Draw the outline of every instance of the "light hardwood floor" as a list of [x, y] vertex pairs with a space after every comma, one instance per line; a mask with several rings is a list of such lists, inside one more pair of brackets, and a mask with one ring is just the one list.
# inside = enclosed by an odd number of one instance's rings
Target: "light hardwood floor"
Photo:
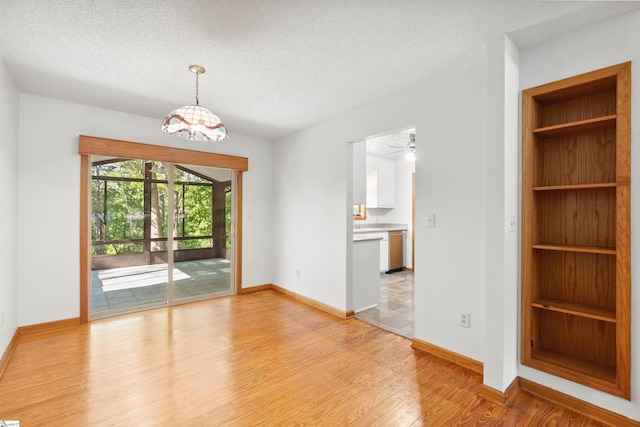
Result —
[[410, 340], [353, 319], [345, 321], [297, 302], [271, 290], [130, 314], [53, 331], [21, 336], [14, 354], [0, 382], [0, 419], [20, 420], [22, 426], [183, 426], [307, 425], [312, 426], [451, 426], [455, 425], [524, 426], [596, 426], [600, 424], [522, 392], [511, 407], [506, 409], [478, 397], [481, 375], [412, 348]]

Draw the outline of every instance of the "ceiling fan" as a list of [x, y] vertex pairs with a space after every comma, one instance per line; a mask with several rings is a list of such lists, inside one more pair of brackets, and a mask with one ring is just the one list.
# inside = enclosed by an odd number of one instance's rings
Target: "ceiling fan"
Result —
[[389, 153], [394, 154], [399, 153], [405, 151], [407, 152], [405, 159], [411, 161], [415, 161], [415, 132], [409, 133], [409, 140], [406, 146], [402, 146], [388, 145], [388, 147], [392, 148], [396, 148], [400, 150]]

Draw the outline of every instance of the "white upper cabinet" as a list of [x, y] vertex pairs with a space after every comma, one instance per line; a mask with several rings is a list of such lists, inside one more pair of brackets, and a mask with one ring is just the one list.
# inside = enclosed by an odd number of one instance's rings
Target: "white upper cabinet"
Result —
[[361, 205], [366, 203], [366, 143], [364, 140], [359, 142], [353, 143], [353, 204]]
[[366, 155], [366, 204], [368, 208], [395, 208], [396, 178], [396, 169], [395, 162], [390, 160], [374, 156]]

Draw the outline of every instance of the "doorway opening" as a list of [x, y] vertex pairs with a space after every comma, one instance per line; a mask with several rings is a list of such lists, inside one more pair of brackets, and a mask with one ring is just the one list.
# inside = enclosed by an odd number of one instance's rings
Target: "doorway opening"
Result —
[[[381, 236], [380, 255], [379, 291], [377, 305], [363, 308], [356, 307], [355, 317], [363, 321], [411, 339], [413, 338], [414, 318], [414, 240], [416, 127], [413, 125], [365, 138], [365, 200], [364, 205], [366, 216], [357, 217], [354, 212], [354, 238], [364, 233]], [[354, 173], [354, 202], [362, 203], [362, 196], [356, 197], [356, 177]], [[391, 240], [391, 236], [397, 236], [401, 232], [405, 233], [407, 238]], [[359, 165], [354, 164], [354, 171], [358, 170]], [[358, 161], [355, 153], [353, 161]]]

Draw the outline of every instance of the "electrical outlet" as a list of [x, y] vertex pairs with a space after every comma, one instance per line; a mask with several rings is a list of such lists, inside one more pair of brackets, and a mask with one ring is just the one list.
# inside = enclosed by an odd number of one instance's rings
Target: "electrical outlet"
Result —
[[298, 269], [296, 271], [296, 278], [298, 278], [298, 280], [301, 276], [301, 271], [302, 270]]
[[470, 328], [470, 313], [468, 312], [461, 312], [460, 315], [460, 319], [459, 323], [461, 327]]
[[431, 213], [427, 215], [427, 227], [430, 228], [435, 228], [435, 213]]

